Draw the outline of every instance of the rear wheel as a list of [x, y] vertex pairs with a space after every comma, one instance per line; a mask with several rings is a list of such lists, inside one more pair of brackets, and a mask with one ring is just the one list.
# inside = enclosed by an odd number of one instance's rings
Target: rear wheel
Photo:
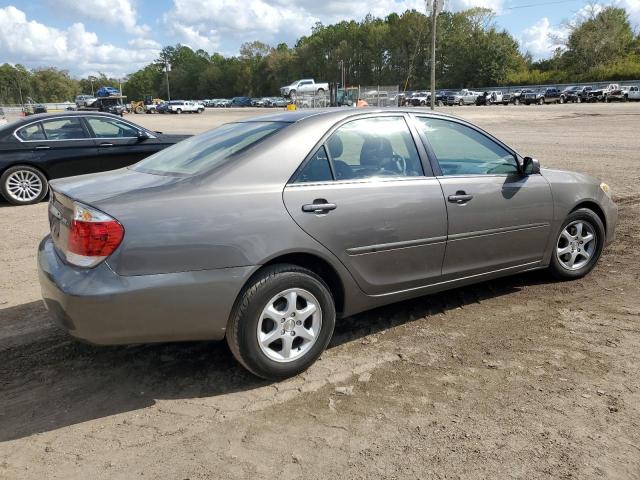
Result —
[[134, 113], [136, 114], [140, 114], [144, 113], [144, 107], [140, 106], [138, 106], [134, 109]]
[[567, 280], [581, 278], [591, 271], [596, 264], [604, 247], [605, 235], [605, 228], [600, 218], [591, 210], [585, 208], [577, 210], [571, 213], [564, 222], [556, 239], [554, 250], [549, 269], [556, 278]]
[[48, 185], [46, 178], [42, 172], [35, 168], [28, 166], [17, 166], [7, 169], [0, 178], [0, 191], [7, 201], [14, 205], [25, 205], [38, 203], [46, 196]]
[[227, 341], [233, 354], [242, 365], [254, 374], [265, 379], [278, 380], [296, 375], [307, 369], [320, 355], [329, 343], [335, 324], [335, 307], [332, 295], [323, 280], [314, 273], [299, 266], [283, 264], [266, 268], [243, 290], [229, 321], [227, 332]]

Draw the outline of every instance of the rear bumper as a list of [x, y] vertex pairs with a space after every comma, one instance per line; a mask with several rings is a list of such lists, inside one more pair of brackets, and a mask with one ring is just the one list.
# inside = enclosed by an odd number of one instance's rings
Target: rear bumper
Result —
[[218, 340], [224, 337], [227, 322], [237, 296], [245, 282], [258, 267], [242, 267], [223, 269], [138, 276], [118, 276], [105, 262], [93, 269], [79, 269], [64, 263], [55, 251], [50, 237], [46, 237], [40, 244], [38, 254], [39, 278], [44, 302], [53, 319], [75, 337], [96, 344], [119, 344], [170, 341], [203, 340]]

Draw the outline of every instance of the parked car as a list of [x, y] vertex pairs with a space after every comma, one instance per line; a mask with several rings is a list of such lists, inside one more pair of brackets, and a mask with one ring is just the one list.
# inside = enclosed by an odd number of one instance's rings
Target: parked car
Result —
[[453, 105], [457, 105], [461, 106], [466, 105], [471, 105], [475, 104], [477, 98], [482, 92], [475, 92], [467, 89], [463, 89], [448, 96], [446, 104], [451, 106]]
[[625, 93], [627, 100], [632, 100], [639, 101], [640, 99], [640, 90], [638, 86], [630, 86]]
[[570, 102], [574, 103], [578, 101], [578, 95], [582, 87], [578, 86], [572, 86], [566, 88], [562, 90], [561, 94], [563, 97], [565, 102]]
[[214, 103], [214, 107], [219, 108], [226, 108], [231, 106], [231, 100], [229, 99], [219, 99]]
[[99, 97], [91, 102], [86, 102], [85, 106], [78, 106], [76, 110], [79, 111], [87, 111], [109, 113], [123, 117], [122, 116], [127, 110], [127, 106], [125, 105], [126, 97], [113, 95], [115, 96], [103, 97]]
[[324, 111], [285, 112], [231, 123], [184, 141], [127, 169], [52, 182], [49, 215], [51, 234], [40, 243], [38, 255], [39, 276], [44, 302], [53, 318], [75, 337], [97, 344], [224, 339], [240, 363], [259, 377], [280, 379], [301, 373], [319, 357], [331, 339], [336, 319], [398, 301], [524, 271], [547, 269], [561, 279], [581, 278], [594, 268], [604, 247], [614, 239], [617, 211], [606, 185], [584, 174], [542, 169], [535, 159], [521, 156], [500, 141], [466, 121], [416, 109], [336, 109]]
[[490, 91], [488, 97], [488, 103], [491, 104], [508, 104], [508, 100], [505, 103], [504, 94], [501, 90], [493, 90], [495, 91]]
[[299, 94], [307, 93], [320, 94], [329, 91], [328, 83], [324, 82], [315, 82], [314, 79], [303, 79], [294, 82], [291, 84], [280, 89], [281, 95], [284, 97], [290, 97], [295, 98]]
[[84, 107], [88, 106], [93, 103], [96, 99], [97, 98], [92, 95], [82, 94], [81, 95], [77, 95], [75, 98], [75, 103], [77, 107]]
[[514, 105], [518, 105], [525, 102], [524, 100], [526, 95], [531, 93], [535, 93], [535, 90], [528, 88], [524, 88], [522, 89], [518, 89], [511, 93], [510, 100]]
[[415, 106], [425, 106], [430, 104], [431, 95], [429, 91], [421, 91], [413, 93], [409, 100], [410, 105]]
[[96, 92], [96, 97], [103, 97], [114, 96], [114, 95], [118, 96], [122, 93], [116, 88], [108, 86], [104, 86], [99, 88]]
[[622, 89], [618, 84], [613, 84], [613, 83], [602, 89], [594, 89], [591, 94], [596, 97], [598, 100], [606, 102], [615, 101], [625, 101], [626, 98]]
[[176, 100], [168, 102], [167, 112], [170, 113], [180, 114], [183, 113], [200, 113], [204, 112], [205, 107], [200, 103], [193, 101]]
[[252, 106], [251, 102], [251, 98], [247, 97], [235, 97], [231, 99], [229, 106], [232, 107], [248, 107]]
[[40, 202], [47, 193], [48, 180], [70, 176], [115, 169], [130, 165], [187, 137], [183, 135], [169, 135], [151, 131], [113, 115], [94, 112], [66, 112], [57, 114], [39, 114], [0, 127], [0, 192], [7, 201], [18, 206]]
[[550, 103], [564, 103], [564, 98], [563, 98], [559, 89], [554, 87], [549, 87], [547, 88], [542, 88], [536, 92], [526, 93], [524, 97], [524, 101], [526, 105], [535, 104], [542, 105]]
[[593, 86], [583, 86], [578, 89], [577, 94], [577, 103], [588, 102], [592, 102], [597, 101], [597, 97], [593, 93]]

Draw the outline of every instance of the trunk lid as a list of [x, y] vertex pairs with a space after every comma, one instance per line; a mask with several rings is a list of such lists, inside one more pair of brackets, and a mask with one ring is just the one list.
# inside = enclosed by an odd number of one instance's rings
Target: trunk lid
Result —
[[69, 236], [74, 216], [74, 203], [78, 202], [98, 209], [109, 215], [113, 215], [108, 204], [115, 201], [120, 201], [134, 190], [138, 198], [145, 192], [151, 192], [179, 181], [179, 177], [164, 176], [156, 175], [125, 169], [60, 179], [50, 182], [50, 194], [48, 214], [51, 236], [55, 246], [63, 258], [67, 252]]

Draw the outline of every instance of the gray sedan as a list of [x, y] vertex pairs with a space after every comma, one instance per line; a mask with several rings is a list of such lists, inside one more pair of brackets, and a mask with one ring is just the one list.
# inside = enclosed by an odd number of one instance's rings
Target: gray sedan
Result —
[[297, 374], [312, 364], [329, 343], [336, 319], [401, 300], [530, 270], [545, 269], [563, 281], [583, 277], [594, 267], [604, 247], [613, 241], [618, 212], [606, 185], [584, 174], [542, 169], [536, 160], [519, 154], [481, 129], [454, 117], [418, 110], [337, 109], [284, 113], [228, 124], [170, 147], [126, 169], [52, 181], [49, 209], [51, 232], [39, 246], [39, 270], [43, 296], [48, 310], [73, 336], [97, 344], [218, 339], [226, 338], [234, 355], [251, 373], [274, 380]]

